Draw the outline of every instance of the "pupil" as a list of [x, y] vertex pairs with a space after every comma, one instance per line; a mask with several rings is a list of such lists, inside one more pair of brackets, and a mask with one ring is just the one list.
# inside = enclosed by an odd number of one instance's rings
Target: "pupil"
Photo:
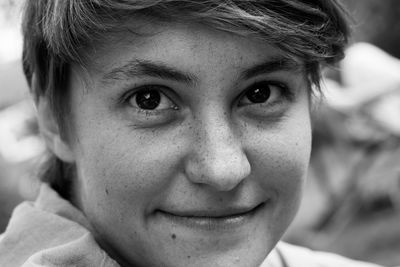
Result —
[[152, 110], [156, 108], [157, 108], [160, 103], [160, 98], [161, 100], [160, 94], [158, 91], [154, 90], [147, 90], [149, 91], [144, 91], [137, 93], [136, 100], [137, 105], [142, 109]]
[[251, 102], [256, 103], [262, 103], [267, 101], [270, 96], [270, 92], [271, 93], [269, 88], [268, 86], [266, 87], [256, 87], [253, 89], [249, 90], [246, 94], [247, 97]]

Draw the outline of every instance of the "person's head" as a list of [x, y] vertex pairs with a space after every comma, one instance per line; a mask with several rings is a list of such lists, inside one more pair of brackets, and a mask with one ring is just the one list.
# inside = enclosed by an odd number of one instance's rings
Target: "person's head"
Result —
[[100, 244], [121, 263], [150, 266], [256, 266], [269, 253], [293, 219], [300, 201], [301, 189], [308, 165], [311, 143], [310, 116], [310, 96], [313, 89], [318, 87], [321, 66], [334, 63], [342, 57], [347, 37], [347, 27], [337, 1], [274, 0], [240, 1], [201, 0], [197, 1], [160, 0], [132, 1], [30, 0], [27, 4], [24, 20], [24, 69], [37, 104], [39, 123], [51, 156], [42, 179], [82, 210], [93, 226]]

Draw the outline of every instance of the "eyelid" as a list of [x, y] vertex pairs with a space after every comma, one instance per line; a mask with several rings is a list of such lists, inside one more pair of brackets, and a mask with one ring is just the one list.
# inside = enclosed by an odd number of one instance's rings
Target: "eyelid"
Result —
[[123, 103], [127, 101], [133, 96], [138, 93], [142, 91], [150, 90], [154, 90], [159, 92], [166, 97], [172, 102], [176, 104], [175, 102], [170, 95], [172, 90], [167, 86], [156, 84], [151, 84], [149, 85], [148, 84], [144, 85], [138, 86], [123, 93], [119, 99], [119, 102]]
[[121, 103], [125, 103], [127, 101], [133, 96], [137, 93], [144, 90], [148, 89], [150, 90], [152, 89], [157, 90], [161, 92], [164, 92], [158, 88], [163, 87], [165, 86], [157, 85], [141, 85], [125, 91], [126, 92], [123, 92], [119, 98], [119, 102]]
[[[178, 103], [177, 105], [176, 97], [174, 97], [174, 91], [167, 86], [156, 84], [144, 84], [146, 85], [141, 85], [129, 90], [125, 92], [118, 98], [118, 102], [121, 107], [126, 107], [130, 109], [134, 109], [139, 114], [143, 114], [147, 116], [154, 115], [161, 115], [161, 113], [174, 110], [180, 110]], [[169, 103], [168, 109], [164, 103], [164, 108], [157, 107], [154, 109], [143, 109], [138, 106], [131, 103], [132, 99], [136, 97], [135, 95], [139, 93], [148, 90], [153, 90], [158, 92], [161, 96], [160, 104], [161, 106], [163, 102], [168, 101]], [[164, 96], [164, 101], [163, 99]]]
[[[245, 97], [246, 97], [246, 93], [252, 88], [257, 85], [261, 84], [262, 85], [275, 86], [279, 88], [279, 91], [282, 96], [283, 97], [290, 101], [293, 101], [295, 97], [295, 94], [291, 88], [284, 82], [273, 80], [263, 80], [255, 82], [254, 82], [247, 86], [243, 92], [239, 95], [238, 100], [239, 106], [243, 106], [250, 105], [252, 104], [246, 104], [240, 105], [240, 101]], [[255, 104], [261, 105], [265, 103], [251, 103], [255, 105], [257, 105]]]

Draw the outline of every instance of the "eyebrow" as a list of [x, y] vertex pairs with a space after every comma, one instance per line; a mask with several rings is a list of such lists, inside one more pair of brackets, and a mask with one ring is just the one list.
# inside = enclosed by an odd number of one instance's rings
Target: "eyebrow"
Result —
[[165, 64], [161, 62], [144, 60], [135, 59], [130, 61], [123, 65], [115, 68], [103, 76], [103, 81], [108, 82], [114, 80], [121, 80], [134, 77], [143, 77], [147, 76], [170, 80], [179, 82], [183, 82], [189, 84], [194, 84], [198, 80], [193, 74], [183, 72]]
[[[145, 60], [136, 59], [127, 62], [126, 64], [114, 68], [103, 76], [103, 81], [107, 83], [116, 80], [122, 80], [134, 77], [153, 77], [191, 84], [198, 82], [198, 78], [193, 74], [181, 71], [162, 62]], [[293, 71], [300, 70], [301, 64], [298, 62], [292, 59], [284, 57], [273, 57], [264, 62], [243, 71], [238, 78], [243, 79], [249, 79], [258, 75], [281, 71]]]
[[259, 75], [271, 73], [281, 71], [297, 71], [301, 70], [302, 64], [301, 64], [293, 59], [285, 57], [273, 57], [262, 63], [254, 66], [244, 71], [240, 76], [241, 79], [249, 79]]

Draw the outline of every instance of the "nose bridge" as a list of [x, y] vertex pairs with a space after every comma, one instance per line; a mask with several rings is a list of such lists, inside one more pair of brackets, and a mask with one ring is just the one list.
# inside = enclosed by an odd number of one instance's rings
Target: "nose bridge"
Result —
[[195, 183], [207, 184], [220, 191], [228, 191], [233, 189], [244, 179], [250, 174], [250, 164], [244, 151], [242, 145], [242, 141], [238, 132], [228, 113], [217, 109], [208, 109], [195, 120], [195, 124], [193, 136], [193, 153], [189, 160], [187, 172], [188, 178]]
[[[218, 116], [208, 116], [207, 120], [199, 122], [197, 139], [199, 146], [199, 156], [204, 160], [209, 159], [213, 159], [213, 162], [220, 161], [227, 156], [233, 152], [238, 149], [239, 143], [236, 136], [234, 126], [233, 128], [231, 124], [227, 118], [218, 118]], [[225, 113], [223, 117], [227, 117]]]

